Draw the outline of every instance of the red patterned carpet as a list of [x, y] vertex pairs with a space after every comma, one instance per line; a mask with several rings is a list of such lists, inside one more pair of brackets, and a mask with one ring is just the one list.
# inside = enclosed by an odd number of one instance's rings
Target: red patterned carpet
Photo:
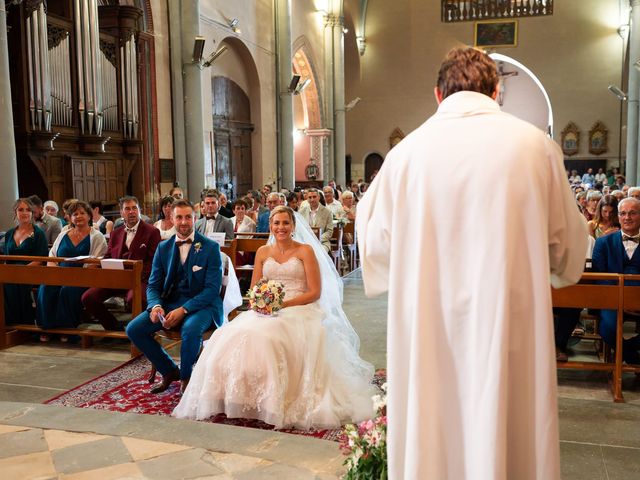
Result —
[[[179, 383], [175, 382], [168, 390], [160, 394], [149, 394], [150, 386], [147, 380], [150, 369], [150, 363], [143, 357], [137, 357], [107, 373], [44, 402], [44, 404], [114, 411], [168, 416], [177, 404], [179, 400]], [[274, 430], [273, 426], [260, 421], [247, 419], [229, 419], [222, 413], [207, 420], [208, 422], [262, 429], [267, 430]], [[293, 429], [283, 429], [279, 432], [303, 435], [326, 440], [339, 441], [342, 429], [304, 431]], [[375, 381], [379, 386], [384, 380], [384, 371], [377, 371]]]

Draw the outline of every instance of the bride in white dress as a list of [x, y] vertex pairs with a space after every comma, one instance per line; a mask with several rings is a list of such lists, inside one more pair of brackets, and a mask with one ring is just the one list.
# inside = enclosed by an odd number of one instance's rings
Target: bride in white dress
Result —
[[283, 282], [285, 292], [283, 309], [274, 317], [260, 315], [253, 311], [244, 312], [228, 324], [216, 331], [206, 345], [196, 365], [185, 393], [172, 414], [178, 418], [205, 419], [221, 412], [231, 417], [259, 419], [278, 428], [293, 427], [304, 429], [317, 428], [335, 428], [345, 423], [361, 421], [372, 417], [374, 413], [371, 396], [376, 393], [372, 385], [373, 367], [358, 356], [359, 340], [342, 311], [341, 281], [327, 256], [315, 236], [300, 225], [296, 230], [296, 236], [308, 243], [300, 243], [292, 238], [296, 221], [293, 211], [287, 207], [277, 207], [271, 212], [270, 227], [275, 241], [259, 249], [256, 256], [252, 285], [262, 278]]

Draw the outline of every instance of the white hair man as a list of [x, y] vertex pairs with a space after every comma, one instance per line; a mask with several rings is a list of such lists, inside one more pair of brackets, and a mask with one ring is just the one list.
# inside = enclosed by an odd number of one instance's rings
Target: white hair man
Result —
[[335, 193], [333, 188], [330, 186], [324, 186], [323, 190], [326, 206], [332, 213], [335, 219], [336, 218], [344, 216], [344, 211], [341, 204], [334, 196]]

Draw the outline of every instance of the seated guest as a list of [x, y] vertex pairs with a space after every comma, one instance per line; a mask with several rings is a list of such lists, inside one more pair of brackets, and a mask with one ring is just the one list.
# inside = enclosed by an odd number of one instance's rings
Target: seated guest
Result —
[[184, 198], [184, 194], [182, 189], [178, 186], [174, 186], [169, 192], [169, 196], [171, 196], [176, 200], [181, 200]]
[[52, 244], [61, 232], [62, 228], [62, 223], [59, 219], [48, 214], [44, 211], [42, 200], [37, 195], [33, 195], [27, 198], [33, 206], [33, 213], [36, 225], [44, 231], [48, 246]]
[[331, 212], [335, 218], [339, 218], [344, 216], [344, 211], [340, 202], [334, 198], [334, 189], [329, 186], [324, 186], [323, 190], [326, 206]]
[[329, 252], [331, 247], [330, 243], [333, 233], [333, 217], [331, 213], [327, 208], [320, 204], [320, 192], [316, 189], [308, 189], [307, 198], [308, 205], [301, 207], [299, 212], [302, 217], [306, 220], [310, 227], [315, 228], [319, 228], [321, 233], [320, 237], [320, 241], [324, 249]]
[[[88, 255], [94, 257], [101, 257], [107, 251], [107, 244], [103, 235], [91, 227], [91, 207], [85, 201], [76, 201], [69, 206], [67, 211], [70, 216], [72, 226], [66, 231], [59, 235], [50, 251], [49, 256], [54, 257], [72, 257]], [[80, 322], [82, 308], [81, 297], [87, 288], [81, 287], [41, 285], [38, 292], [37, 311], [37, 324], [43, 328], [66, 327], [77, 327]], [[82, 267], [83, 263], [75, 262], [62, 262], [58, 264], [52, 262], [48, 265], [67, 267]]]
[[[125, 332], [138, 349], [142, 351], [163, 377], [160, 385], [152, 389], [152, 393], [158, 393], [167, 389], [173, 381], [181, 380], [183, 391], [187, 384], [201, 347], [203, 334], [214, 323], [219, 327], [223, 320], [223, 309], [219, 294], [222, 280], [222, 261], [218, 244], [195, 231], [193, 209], [189, 201], [181, 200], [173, 203], [173, 216], [177, 232], [175, 236], [159, 244], [154, 259], [147, 290], [147, 309], [128, 324]], [[182, 339], [180, 370], [172, 359], [154, 338], [155, 333], [163, 328], [180, 330]]]
[[[51, 216], [54, 217], [58, 218], [59, 208], [58, 204], [54, 201], [52, 200], [48, 200], [44, 202], [43, 207], [46, 213]], [[63, 227], [65, 223], [67, 222], [63, 222]]]
[[595, 190], [590, 190], [587, 194], [587, 201], [585, 210], [583, 212], [588, 221], [593, 220], [596, 210], [598, 203], [602, 197], [601, 193]]
[[62, 230], [63, 232], [69, 229], [73, 225], [70, 225], [70, 216], [68, 213], [68, 209], [71, 204], [78, 201], [78, 199], [74, 198], [69, 198], [71, 199], [67, 199], [63, 202], [62, 209], [62, 213], [63, 217], [62, 221], [64, 226]]
[[640, 187], [632, 187], [628, 189], [627, 194], [628, 197], [632, 197], [640, 200]]
[[[3, 252], [7, 255], [34, 256], [47, 256], [48, 246], [44, 232], [33, 223], [33, 206], [27, 198], [20, 198], [13, 204], [13, 209], [16, 226], [8, 230], [4, 238], [5, 244]], [[32, 297], [32, 285], [10, 284], [4, 283], [4, 309], [6, 324], [24, 323], [33, 324], [35, 313]], [[27, 264], [27, 261], [17, 261], [9, 263], [22, 264]], [[31, 262], [36, 265], [40, 262]]]
[[248, 195], [244, 197], [243, 198], [243, 199], [247, 205], [246, 216], [248, 216], [255, 223], [257, 223], [258, 218], [257, 217], [257, 212], [254, 208], [255, 203], [254, 202], [252, 197]]
[[234, 216], [234, 213], [232, 209], [229, 204], [228, 200], [225, 194], [221, 192], [219, 194], [219, 200], [220, 206], [219, 210], [220, 214], [227, 218], [230, 218]]
[[299, 207], [299, 200], [298, 195], [294, 192], [292, 192], [287, 195], [286, 201], [286, 205], [293, 210], [297, 212]]
[[110, 222], [112, 227], [108, 230], [111, 231], [113, 228], [113, 223], [105, 217], [103, 215], [103, 205], [101, 201], [95, 200], [88, 202], [92, 209], [92, 227], [100, 231], [103, 235], [107, 233], [107, 226]]
[[[592, 268], [594, 272], [626, 274], [640, 274], [640, 252], [637, 247], [640, 239], [640, 200], [633, 198], [626, 198], [618, 203], [618, 214], [621, 226], [621, 231], [597, 238], [592, 255]], [[609, 346], [614, 347], [616, 342], [616, 322], [617, 312], [613, 310], [601, 310], [600, 335]], [[640, 364], [640, 334], [623, 341], [623, 360], [630, 364]]]
[[[251, 233], [256, 231], [256, 224], [246, 215], [247, 203], [242, 199], [237, 199], [233, 204], [233, 209], [235, 216], [231, 217], [231, 221], [233, 225], [233, 229], [235, 233], [244, 233], [248, 232]], [[236, 236], [239, 238], [244, 238], [241, 236]]]
[[626, 198], [625, 194], [620, 190], [615, 190], [610, 194], [613, 195], [618, 201], [619, 202], [625, 198]]
[[616, 198], [610, 195], [605, 195], [599, 202], [596, 208], [594, 219], [588, 222], [589, 232], [591, 236], [595, 239], [607, 234], [617, 231], [620, 227], [617, 213], [618, 201]]
[[356, 217], [356, 207], [354, 198], [354, 194], [350, 191], [345, 191], [341, 197], [343, 210], [348, 221], [354, 222]]
[[[159, 230], [145, 222], [141, 222], [139, 204], [137, 198], [132, 196], [126, 196], [120, 199], [120, 212], [125, 221], [125, 226], [112, 231], [104, 258], [131, 260], [143, 260], [142, 278], [143, 304], [146, 304], [146, 287], [150, 273], [153, 258], [158, 244], [161, 240]], [[86, 310], [98, 320], [105, 330], [124, 330], [114, 316], [105, 306], [103, 302], [112, 296], [125, 296], [127, 305], [131, 305], [133, 298], [133, 290], [129, 290], [98, 288], [91, 288], [82, 295], [82, 303]]]
[[165, 240], [176, 234], [176, 232], [173, 220], [173, 211], [172, 206], [175, 200], [173, 196], [167, 195], [160, 200], [160, 213], [159, 220], [154, 225], [160, 232], [161, 240]]
[[269, 233], [270, 230], [269, 225], [269, 219], [271, 211], [277, 206], [280, 205], [280, 194], [275, 192], [271, 193], [267, 196], [267, 211], [259, 215], [257, 224], [256, 231], [260, 233]]
[[231, 220], [219, 214], [219, 203], [217, 193], [211, 189], [203, 193], [203, 198], [201, 204], [202, 217], [195, 224], [195, 230], [205, 236], [215, 232], [225, 233], [226, 240], [233, 240], [233, 224]]

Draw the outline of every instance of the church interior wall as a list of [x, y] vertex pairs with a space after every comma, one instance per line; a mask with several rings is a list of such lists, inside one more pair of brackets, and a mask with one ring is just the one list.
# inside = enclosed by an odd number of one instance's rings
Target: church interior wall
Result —
[[[201, 3], [201, 35], [206, 38], [205, 51], [205, 58], [223, 41], [231, 47], [229, 52], [220, 57], [210, 68], [203, 72], [202, 93], [203, 97], [205, 136], [212, 136], [212, 97], [211, 84], [213, 76], [221, 75], [226, 76], [238, 84], [250, 98], [252, 121], [255, 127], [252, 137], [252, 162], [254, 187], [267, 183], [275, 182], [277, 169], [277, 145], [275, 99], [275, 40], [273, 28], [273, 17], [272, 2], [265, 0], [252, 1], [248, 0], [241, 0], [232, 3], [224, 1], [210, 1]], [[237, 17], [240, 31], [235, 32], [227, 26], [227, 21]], [[211, 156], [212, 141], [207, 148]]]
[[[154, 24], [156, 75], [157, 108], [159, 113], [157, 117], [158, 139], [158, 158], [163, 159], [174, 159], [171, 96], [170, 61], [169, 31], [166, 4], [161, 0], [151, 0]], [[168, 194], [173, 183], [160, 183], [160, 191], [162, 195]]]
[[[448, 50], [456, 46], [473, 44], [473, 22], [446, 24], [440, 22], [440, 1], [408, 0], [401, 2], [369, 2], [366, 20], [366, 53], [359, 58], [359, 69], [353, 66], [355, 38], [345, 37], [345, 67], [346, 99], [361, 97], [362, 101], [347, 115], [347, 152], [353, 159], [352, 175], [356, 178], [364, 169], [363, 160], [369, 151], [389, 152], [389, 135], [397, 126], [407, 135], [435, 112], [437, 107], [433, 94], [439, 64]], [[588, 132], [596, 121], [601, 120], [609, 130], [609, 151], [599, 157], [610, 159], [610, 165], [618, 163], [618, 150], [620, 103], [607, 89], [608, 84], [622, 85], [621, 74], [623, 41], [617, 32], [618, 26], [626, 20], [620, 17], [619, 1], [613, 0], [567, 0], [555, 3], [553, 16], [518, 19], [518, 45], [514, 48], [497, 48], [492, 50], [510, 56], [530, 68], [538, 77], [549, 94], [554, 114], [554, 137], [559, 143], [562, 130], [570, 120], [576, 122], [580, 128], [582, 141], [576, 158], [594, 157], [588, 153], [587, 140]]]

